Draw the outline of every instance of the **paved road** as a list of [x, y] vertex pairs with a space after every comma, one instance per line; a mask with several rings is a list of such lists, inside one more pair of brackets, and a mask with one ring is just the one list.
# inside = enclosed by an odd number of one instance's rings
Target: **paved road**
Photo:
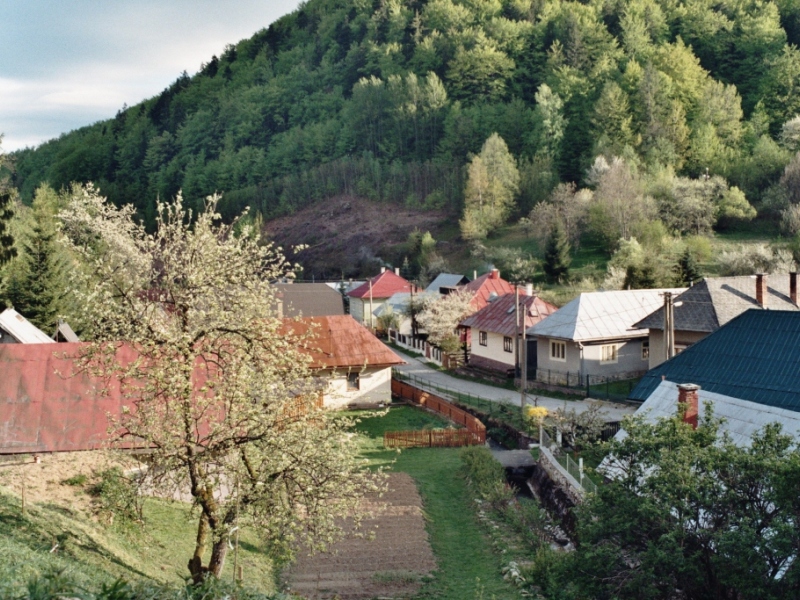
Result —
[[[512, 404], [519, 406], [520, 400], [519, 392], [454, 377], [430, 367], [417, 358], [413, 358], [400, 352], [395, 353], [407, 363], [395, 368], [405, 374], [412, 375], [434, 386], [450, 389], [460, 393], [469, 394], [491, 401]], [[530, 392], [527, 396], [527, 403], [532, 404], [537, 400], [538, 405], [543, 406], [552, 411], [566, 406], [580, 412], [587, 410], [593, 405], [600, 405], [607, 421], [619, 421], [624, 416], [635, 412], [636, 407], [628, 405], [598, 400], [590, 399], [579, 401], [567, 401], [536, 394]]]

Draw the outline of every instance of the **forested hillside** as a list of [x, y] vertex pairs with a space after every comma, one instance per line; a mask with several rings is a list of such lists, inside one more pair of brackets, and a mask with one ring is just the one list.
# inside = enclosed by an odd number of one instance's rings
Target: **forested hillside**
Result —
[[[35, 148], [16, 153], [16, 185], [27, 203], [43, 180], [57, 189], [74, 181], [92, 181], [116, 203], [133, 203], [147, 220], [152, 220], [156, 198], [172, 198], [180, 189], [190, 203], [216, 191], [224, 192], [223, 212], [230, 216], [249, 204], [266, 218], [294, 212], [305, 205], [341, 193], [462, 214], [470, 159], [496, 131], [512, 155], [519, 172], [502, 218], [525, 216], [562, 181], [597, 188], [604, 174], [624, 162], [626, 173], [605, 184], [620, 187], [620, 177], [637, 178], [668, 230], [695, 234], [727, 218], [752, 218], [752, 207], [777, 218], [793, 199], [787, 166], [800, 140], [800, 68], [800, 4], [795, 0], [586, 0], [310, 0], [293, 13], [208, 61], [194, 77], [185, 73], [159, 95], [136, 106], [122, 108], [115, 119], [91, 125]], [[687, 223], [680, 220], [688, 209], [713, 197], [715, 214]], [[610, 231], [611, 246], [631, 231]]]

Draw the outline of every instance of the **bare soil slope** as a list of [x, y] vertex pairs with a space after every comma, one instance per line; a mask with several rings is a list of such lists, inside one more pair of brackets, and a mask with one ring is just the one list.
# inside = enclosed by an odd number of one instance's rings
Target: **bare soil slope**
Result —
[[430, 231], [434, 238], [439, 239], [437, 233], [448, 217], [445, 213], [431, 211], [425, 212], [410, 210], [391, 204], [374, 202], [351, 196], [338, 196], [314, 204], [294, 214], [271, 221], [265, 225], [265, 233], [289, 253], [292, 247], [303, 244], [309, 248], [290, 257], [305, 266], [304, 279], [323, 278], [357, 277], [377, 270], [382, 261], [399, 263], [402, 259], [398, 246], [406, 242], [409, 233], [417, 228], [423, 231]]

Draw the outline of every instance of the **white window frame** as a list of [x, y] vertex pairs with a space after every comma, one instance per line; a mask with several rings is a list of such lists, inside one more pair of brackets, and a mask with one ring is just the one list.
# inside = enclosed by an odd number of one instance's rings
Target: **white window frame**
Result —
[[479, 331], [479, 336], [478, 334], [479, 341], [479, 345], [483, 346], [487, 346], [488, 344], [488, 335], [486, 331]]
[[[550, 359], [554, 361], [562, 362], [566, 362], [566, 342], [557, 340], [550, 340]], [[557, 351], [556, 349], [560, 349]]]
[[[606, 344], [601, 346], [601, 353], [600, 364], [614, 364], [618, 363], [618, 344]], [[610, 354], [610, 358], [607, 356]]]
[[504, 351], [509, 353], [513, 353], [514, 349], [513, 338], [508, 336], [504, 336], [504, 341], [503, 339], [504, 347]]
[[641, 359], [644, 361], [649, 361], [650, 353], [650, 349], [649, 340], [642, 341], [641, 354]]

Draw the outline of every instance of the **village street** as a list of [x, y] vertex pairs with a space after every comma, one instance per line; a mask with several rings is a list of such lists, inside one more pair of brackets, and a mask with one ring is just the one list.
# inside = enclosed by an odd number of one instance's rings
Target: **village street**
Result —
[[[512, 404], [518, 406], [520, 402], [520, 392], [454, 377], [428, 366], [419, 358], [415, 358], [400, 352], [395, 352], [406, 363], [395, 367], [399, 371], [406, 375], [413, 376], [435, 388], [451, 390], [458, 393], [467, 394], [486, 400], [501, 403]], [[633, 414], [638, 407], [612, 402], [590, 399], [580, 401], [556, 399], [539, 394], [529, 392], [526, 403], [533, 404], [535, 399], [539, 406], [544, 406], [550, 411], [565, 407], [569, 409], [573, 408], [578, 412], [582, 412], [594, 405], [600, 405], [604, 414], [604, 420], [611, 422], [619, 421], [626, 415]]]

